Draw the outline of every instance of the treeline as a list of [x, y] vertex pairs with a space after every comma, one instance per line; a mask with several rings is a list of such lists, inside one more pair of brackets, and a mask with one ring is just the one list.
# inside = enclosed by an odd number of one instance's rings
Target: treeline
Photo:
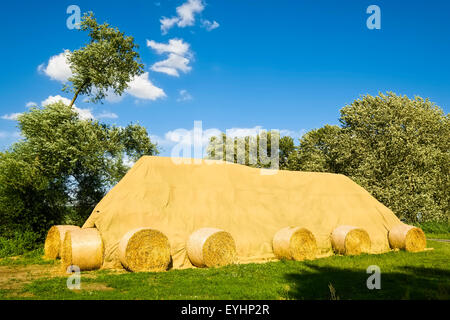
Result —
[[[348, 176], [367, 190], [381, 202], [393, 210], [397, 216], [409, 222], [442, 221], [448, 222], [450, 211], [450, 136], [449, 115], [433, 103], [419, 97], [412, 99], [391, 93], [374, 96], [367, 95], [340, 110], [339, 126], [329, 125], [307, 132], [296, 145], [293, 138], [286, 136], [280, 138], [278, 147], [279, 169], [290, 170], [340, 173]], [[212, 138], [207, 149], [209, 158], [230, 161], [256, 167], [268, 167], [267, 163], [258, 159], [262, 149], [269, 158], [274, 151], [271, 144], [273, 134], [279, 136], [278, 132], [260, 133], [257, 137], [234, 138], [225, 136]], [[237, 158], [238, 150], [244, 150], [244, 156]], [[255, 153], [251, 152], [252, 146], [256, 151], [256, 161]], [[263, 147], [259, 148], [262, 141]]]

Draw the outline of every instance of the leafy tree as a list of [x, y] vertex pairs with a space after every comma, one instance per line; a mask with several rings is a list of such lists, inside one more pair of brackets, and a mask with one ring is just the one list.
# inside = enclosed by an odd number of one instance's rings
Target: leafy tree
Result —
[[300, 144], [294, 151], [290, 153], [287, 162], [287, 169], [290, 170], [324, 172], [340, 172], [337, 162], [338, 153], [337, 152], [339, 141], [338, 137], [341, 130], [342, 129], [338, 126], [325, 125], [324, 127], [307, 132], [300, 140]]
[[[272, 131], [266, 132], [264, 131], [254, 136], [238, 137], [228, 137], [223, 132], [221, 136], [212, 137], [207, 148], [207, 158], [217, 160], [223, 160], [235, 163], [239, 163], [258, 168], [268, 168], [272, 166], [272, 160], [278, 161], [279, 169], [286, 169], [289, 154], [295, 150], [293, 139], [286, 136], [280, 138], [280, 133], [277, 131]], [[272, 143], [274, 141], [278, 142], [277, 154], [273, 156]]]
[[68, 60], [73, 74], [69, 79], [71, 86], [65, 86], [63, 90], [73, 92], [74, 96], [70, 104], [72, 107], [79, 94], [88, 95], [92, 102], [97, 102], [102, 100], [111, 89], [115, 94], [120, 95], [127, 89], [129, 83], [133, 77], [143, 73], [143, 65], [140, 61], [140, 57], [137, 51], [138, 46], [134, 42], [134, 38], [130, 36], [126, 36], [116, 28], [110, 27], [109, 23], [98, 24], [92, 12], [83, 15], [80, 30], [89, 32], [90, 42], [80, 49], [74, 51], [68, 55]]
[[345, 174], [364, 187], [380, 201], [393, 210], [398, 216], [411, 222], [435, 220], [448, 220], [450, 211], [450, 176], [449, 172], [450, 154], [450, 136], [449, 115], [433, 103], [419, 97], [412, 99], [392, 93], [386, 93], [375, 97], [368, 95], [341, 109], [340, 121], [343, 127], [327, 126], [307, 133], [301, 140], [297, 151], [292, 154], [289, 160], [289, 169], [294, 170], [325, 171]]
[[43, 234], [51, 225], [66, 222], [80, 223], [85, 220], [96, 204], [110, 187], [119, 181], [128, 169], [126, 161], [134, 161], [144, 155], [153, 155], [158, 153], [156, 145], [151, 142], [145, 129], [137, 124], [131, 124], [124, 128], [115, 127], [90, 120], [80, 120], [77, 114], [72, 108], [61, 103], [57, 103], [41, 108], [35, 107], [20, 116], [18, 120], [23, 139], [16, 143], [7, 151], [0, 153], [0, 220], [2, 227], [0, 233], [12, 232], [16, 230], [29, 230]]

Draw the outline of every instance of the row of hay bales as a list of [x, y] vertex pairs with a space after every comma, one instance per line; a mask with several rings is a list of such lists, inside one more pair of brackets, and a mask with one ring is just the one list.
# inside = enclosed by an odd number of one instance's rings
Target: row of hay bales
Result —
[[[52, 259], [61, 258], [64, 270], [71, 265], [76, 265], [82, 270], [91, 270], [102, 267], [104, 250], [101, 235], [96, 228], [81, 228], [74, 226], [66, 226], [58, 225], [51, 228], [48, 233], [45, 243], [45, 256]], [[123, 236], [118, 247], [118, 253], [120, 261], [124, 268], [132, 272], [147, 271], [163, 271], [168, 269], [171, 263], [170, 244], [168, 238], [160, 231], [148, 228], [139, 228], [130, 231]], [[190, 235], [186, 245], [188, 257], [192, 264], [197, 267], [209, 267], [222, 266], [235, 263], [237, 258], [235, 241], [230, 233], [216, 228], [201, 228]], [[287, 227], [278, 231], [273, 238], [273, 252], [277, 258], [291, 260], [312, 260], [318, 256], [318, 248], [314, 234], [306, 228], [298, 227]], [[365, 230], [354, 226], [343, 225], [336, 228], [331, 235], [331, 243], [335, 253], [345, 255], [356, 255], [370, 252], [371, 242], [369, 235]], [[389, 231], [388, 237], [391, 248], [415, 252], [424, 250], [426, 246], [426, 236], [420, 228], [404, 224], [400, 224]]]

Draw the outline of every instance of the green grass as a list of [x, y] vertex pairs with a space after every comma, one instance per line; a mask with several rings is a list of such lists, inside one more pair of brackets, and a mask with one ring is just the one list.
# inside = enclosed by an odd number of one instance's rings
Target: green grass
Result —
[[423, 223], [415, 224], [419, 227], [426, 233], [427, 238], [436, 239], [450, 239], [450, 223], [442, 222], [427, 222]]
[[[394, 252], [377, 255], [365, 255], [349, 257], [337, 256], [304, 262], [284, 261], [259, 264], [234, 265], [220, 268], [176, 270], [160, 273], [121, 273], [106, 271], [82, 272], [81, 291], [70, 291], [66, 285], [67, 277], [39, 279], [25, 285], [12, 296], [10, 291], [0, 289], [0, 298], [17, 297], [29, 299], [331, 299], [329, 284], [333, 286], [339, 299], [450, 299], [450, 244], [430, 241], [427, 245], [435, 250], [418, 253]], [[366, 272], [368, 265], [378, 265], [381, 270], [381, 290], [369, 290], [366, 286], [367, 278], [371, 275]]]
[[36, 265], [52, 265], [58, 262], [54, 260], [49, 260], [43, 259], [44, 249], [40, 248], [35, 250], [27, 252], [24, 254], [19, 256], [9, 257], [4, 258], [0, 259], [0, 266], [15, 266]]

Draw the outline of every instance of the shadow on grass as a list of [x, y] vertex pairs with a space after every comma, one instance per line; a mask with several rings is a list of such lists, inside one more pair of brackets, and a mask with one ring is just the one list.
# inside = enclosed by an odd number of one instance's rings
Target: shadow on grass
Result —
[[[335, 290], [335, 294], [340, 300], [350, 299], [355, 300], [360, 299], [364, 300], [383, 299], [389, 300], [394, 299], [442, 299], [446, 300], [450, 299], [450, 271], [438, 268], [404, 267], [397, 267], [394, 272], [384, 272], [381, 268], [381, 289], [368, 290], [367, 285], [367, 280], [373, 273], [368, 274], [365, 269], [348, 269], [332, 267], [322, 267], [308, 263], [305, 264], [311, 271], [299, 273], [289, 273], [284, 276], [291, 282], [291, 288], [288, 293], [289, 298], [294, 299], [331, 299], [331, 291]], [[333, 285], [330, 290], [329, 284]]]

